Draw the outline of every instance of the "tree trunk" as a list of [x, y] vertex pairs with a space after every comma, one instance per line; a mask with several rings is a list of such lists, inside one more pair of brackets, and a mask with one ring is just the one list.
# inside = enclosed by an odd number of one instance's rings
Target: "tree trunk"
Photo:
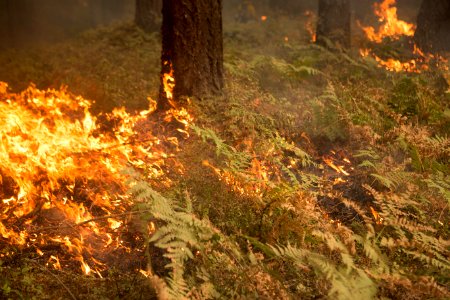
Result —
[[311, 6], [314, 7], [314, 3], [310, 1], [288, 0], [280, 1], [282, 0], [269, 0], [268, 3], [269, 7], [273, 9], [277, 10], [282, 13], [294, 16], [297, 16], [301, 14], [306, 9], [312, 9]]
[[442, 51], [440, 50], [450, 51], [450, 0], [424, 0], [421, 5], [417, 19], [417, 28], [414, 37], [417, 45], [424, 51]]
[[[174, 105], [180, 96], [192, 96], [200, 98], [221, 93], [223, 86], [223, 47], [222, 24], [222, 0], [163, 0], [162, 47], [162, 61], [160, 98], [158, 109], [166, 109]], [[167, 83], [167, 74], [171, 73], [172, 67], [174, 80], [173, 97], [174, 102], [170, 100], [170, 95], [164, 91], [164, 87]]]
[[328, 46], [327, 39], [341, 48], [349, 48], [351, 44], [351, 21], [350, 0], [319, 0], [318, 13], [317, 36], [317, 43], [323, 46]]
[[135, 21], [136, 25], [142, 29], [147, 32], [155, 32], [160, 30], [161, 26], [161, 20], [162, 0], [136, 0], [135, 17]]

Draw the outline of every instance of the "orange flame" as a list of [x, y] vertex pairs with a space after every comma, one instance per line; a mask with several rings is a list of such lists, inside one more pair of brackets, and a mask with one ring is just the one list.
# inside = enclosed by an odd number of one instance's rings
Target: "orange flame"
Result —
[[381, 3], [374, 3], [374, 12], [379, 18], [378, 20], [381, 24], [377, 31], [373, 26], [369, 26], [365, 27], [361, 25], [360, 26], [366, 35], [369, 40], [377, 43], [381, 43], [384, 38], [388, 37], [392, 39], [397, 39], [403, 36], [413, 36], [415, 31], [415, 27], [414, 25], [398, 19], [397, 15], [396, 0], [385, 0]]

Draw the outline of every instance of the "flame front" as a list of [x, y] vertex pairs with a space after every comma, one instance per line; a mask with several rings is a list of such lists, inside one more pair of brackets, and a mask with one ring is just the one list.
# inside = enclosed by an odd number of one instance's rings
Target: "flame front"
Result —
[[304, 15], [306, 18], [305, 27], [307, 32], [309, 33], [311, 42], [316, 42], [316, 29], [317, 17], [315, 13], [309, 10], [308, 10], [306, 11], [305, 11]]
[[[6, 83], [0, 82], [0, 244], [6, 243], [23, 247], [42, 249], [48, 243], [58, 243], [79, 263], [84, 273], [89, 274], [93, 271], [99, 274], [94, 268], [102, 268], [102, 263], [93, 258], [93, 252], [108, 248], [124, 248], [119, 232], [124, 223], [113, 216], [122, 216], [129, 210], [132, 203], [126, 193], [125, 176], [120, 172], [128, 165], [143, 169], [149, 179], [157, 179], [162, 184], [171, 184], [164, 176], [165, 159], [174, 156], [161, 146], [161, 140], [152, 134], [149, 118], [155, 106], [151, 100], [150, 108], [133, 116], [122, 108], [96, 118], [89, 113], [90, 101], [73, 96], [64, 89], [41, 91], [32, 86], [20, 94], [9, 93]], [[56, 268], [60, 268], [60, 257], [48, 257], [48, 262]], [[189, 119], [187, 112], [174, 111], [181, 115], [186, 126]], [[37, 253], [46, 253], [40, 249]], [[169, 141], [173, 139], [162, 137]]]

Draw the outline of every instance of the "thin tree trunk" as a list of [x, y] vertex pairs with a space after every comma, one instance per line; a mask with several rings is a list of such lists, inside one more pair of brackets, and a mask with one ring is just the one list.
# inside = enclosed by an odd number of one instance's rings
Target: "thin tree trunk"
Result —
[[125, 0], [102, 0], [101, 3], [103, 16], [102, 17], [102, 22], [105, 24], [111, 23], [112, 21], [119, 20], [125, 15], [125, 7], [126, 3]]
[[319, 0], [317, 32], [317, 43], [323, 46], [328, 46], [327, 41], [328, 40], [337, 45], [343, 48], [349, 48], [351, 44], [351, 21], [350, 0]]
[[450, 50], [450, 0], [424, 0], [421, 5], [417, 19], [417, 28], [414, 36], [416, 43], [422, 50], [429, 51]]
[[158, 104], [158, 109], [166, 109], [175, 105], [164, 91], [165, 79], [164, 74], [168, 74], [173, 68], [173, 76], [175, 83], [173, 90], [173, 97], [175, 102], [182, 96], [194, 96], [200, 98], [221, 93], [223, 86], [223, 47], [222, 24], [222, 0], [163, 0], [162, 53], [161, 60], [162, 64], [160, 100]]
[[147, 32], [155, 32], [161, 30], [162, 8], [162, 0], [136, 0], [135, 17], [135, 21], [136, 25], [142, 29]]

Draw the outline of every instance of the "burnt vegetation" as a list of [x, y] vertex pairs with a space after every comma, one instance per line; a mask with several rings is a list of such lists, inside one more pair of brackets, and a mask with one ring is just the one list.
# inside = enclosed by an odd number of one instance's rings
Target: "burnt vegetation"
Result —
[[[51, 2], [0, 0], [0, 187], [0, 299], [449, 299], [450, 195], [450, 50], [443, 36], [450, 36], [449, 1], [271, 1], [267, 0], [193, 1], [96, 0]], [[341, 20], [329, 20], [340, 13]]]

